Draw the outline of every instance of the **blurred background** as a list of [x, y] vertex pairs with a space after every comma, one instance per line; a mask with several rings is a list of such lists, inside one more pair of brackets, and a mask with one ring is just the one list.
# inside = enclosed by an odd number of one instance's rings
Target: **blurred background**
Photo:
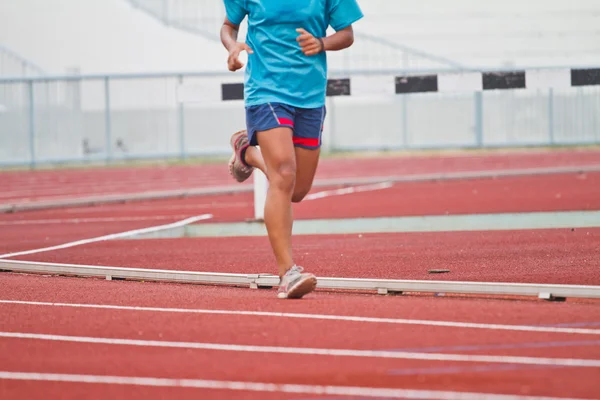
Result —
[[[219, 92], [221, 83], [244, 81], [241, 73], [232, 74], [226, 70], [226, 53], [219, 41], [219, 30], [225, 14], [222, 0], [0, 0], [0, 166], [37, 166], [50, 163], [111, 162], [141, 159], [179, 159], [227, 155], [229, 134], [244, 127], [243, 101], [221, 101], [202, 94]], [[420, 0], [359, 0], [366, 17], [355, 25], [356, 43], [350, 50], [329, 55], [330, 75], [383, 77], [408, 74], [506, 69], [600, 67], [600, 2], [596, 0], [540, 0], [491, 2], [471, 0]], [[386, 94], [328, 98], [328, 117], [324, 140], [325, 152], [581, 145], [600, 143], [600, 86], [579, 88], [514, 90], [494, 92], [429, 93], [404, 95]]]

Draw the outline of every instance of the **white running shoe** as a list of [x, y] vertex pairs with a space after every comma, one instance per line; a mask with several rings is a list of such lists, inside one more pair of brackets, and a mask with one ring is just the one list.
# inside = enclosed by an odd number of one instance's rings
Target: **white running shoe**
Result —
[[294, 265], [283, 277], [281, 280], [278, 292], [278, 298], [283, 299], [298, 299], [311, 292], [314, 291], [317, 285], [317, 280], [314, 274], [307, 273], [303, 273], [303, 268], [299, 266]]

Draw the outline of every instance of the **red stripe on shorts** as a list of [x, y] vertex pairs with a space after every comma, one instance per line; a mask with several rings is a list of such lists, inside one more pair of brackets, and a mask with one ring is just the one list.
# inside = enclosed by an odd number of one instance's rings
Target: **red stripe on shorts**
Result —
[[284, 125], [288, 125], [293, 127], [294, 126], [294, 122], [292, 120], [285, 118], [278, 118], [279, 124]]
[[295, 145], [299, 145], [313, 147], [318, 147], [319, 145], [319, 139], [317, 138], [303, 138], [294, 136], [293, 138], [293, 142]]

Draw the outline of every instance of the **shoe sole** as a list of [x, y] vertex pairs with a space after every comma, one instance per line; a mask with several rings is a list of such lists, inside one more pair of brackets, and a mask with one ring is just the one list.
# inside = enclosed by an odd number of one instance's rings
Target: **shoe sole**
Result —
[[233, 154], [232, 155], [228, 163], [229, 169], [230, 174], [233, 176], [233, 168], [236, 157], [235, 141], [234, 138], [237, 139], [238, 135], [239, 137], [240, 132], [235, 132], [230, 138], [230, 146], [232, 149]]
[[235, 146], [237, 139], [241, 134], [241, 133], [245, 131], [240, 131], [233, 134], [230, 139], [230, 145], [232, 149], [233, 153], [228, 163], [229, 173], [237, 182], [241, 183], [248, 179], [251, 175], [251, 174], [244, 178], [239, 178], [235, 176], [233, 171], [236, 158], [237, 158], [237, 152]]
[[315, 290], [317, 285], [317, 280], [315, 276], [308, 276], [299, 282], [291, 288], [287, 294], [287, 299], [298, 299]]
[[234, 151], [234, 153], [230, 159], [228, 163], [229, 172], [232, 177], [233, 175], [233, 169], [236, 156]]

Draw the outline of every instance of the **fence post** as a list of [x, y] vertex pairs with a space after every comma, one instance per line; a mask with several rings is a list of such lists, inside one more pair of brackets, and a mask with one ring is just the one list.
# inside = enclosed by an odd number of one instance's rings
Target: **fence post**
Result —
[[[409, 139], [408, 124], [408, 94], [401, 94], [402, 110], [402, 135], [404, 148], [407, 149], [410, 147]], [[410, 66], [410, 60], [409, 55], [405, 52], [403, 52], [402, 57], [402, 66], [403, 70], [408, 70]], [[394, 81], [394, 85], [396, 85], [396, 81]]]
[[406, 149], [410, 148], [409, 138], [408, 125], [408, 94], [403, 94], [399, 96], [401, 96], [402, 108], [402, 132], [403, 144]]
[[106, 158], [106, 162], [108, 163], [113, 159], [112, 155], [111, 122], [110, 99], [110, 81], [108, 75], [104, 79], [105, 101], [105, 140]]
[[36, 142], [35, 144], [36, 137], [35, 114], [35, 107], [34, 100], [35, 102], [34, 91], [34, 87], [33, 80], [29, 79], [28, 84], [29, 110], [29, 133], [30, 155], [30, 167], [35, 168], [37, 162], [36, 157]]
[[[180, 157], [183, 161], [187, 156], [185, 138], [185, 116], [184, 103], [179, 100], [178, 103], [178, 113], [179, 129], [180, 151]], [[179, 75], [178, 79], [180, 87], [182, 85], [184, 80], [183, 75]]]
[[551, 145], [555, 144], [554, 121], [554, 99], [553, 90], [554, 89], [550, 88], [548, 94], [548, 121], [549, 127], [548, 126], [549, 139]]
[[481, 91], [474, 92], [475, 112], [475, 139], [476, 147], [480, 148], [483, 147], [483, 134], [484, 136], [483, 129], [483, 95]]

